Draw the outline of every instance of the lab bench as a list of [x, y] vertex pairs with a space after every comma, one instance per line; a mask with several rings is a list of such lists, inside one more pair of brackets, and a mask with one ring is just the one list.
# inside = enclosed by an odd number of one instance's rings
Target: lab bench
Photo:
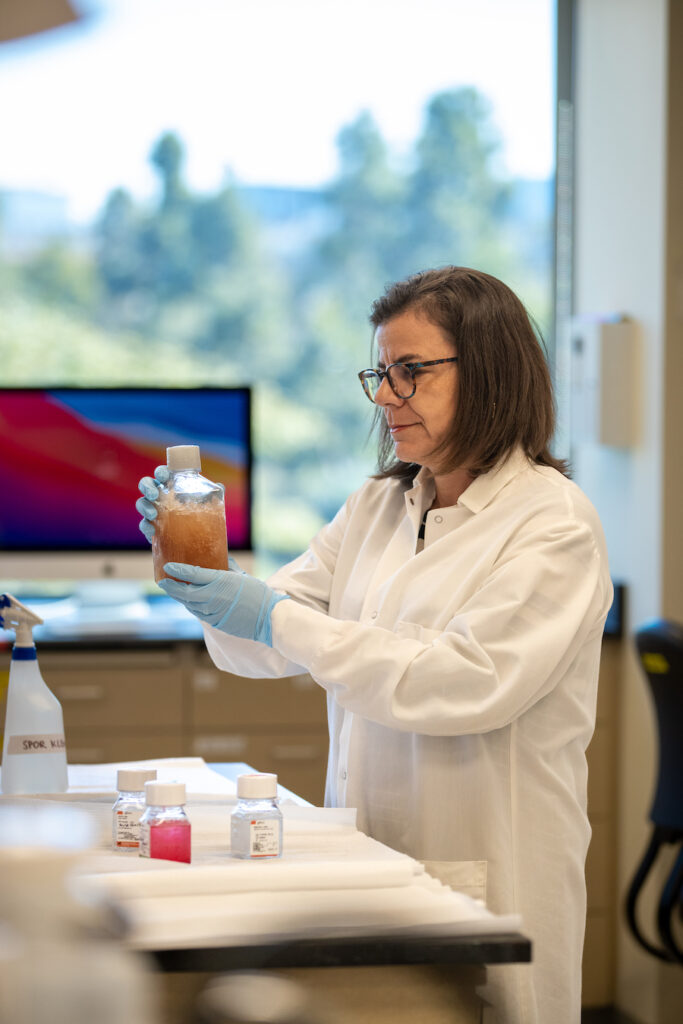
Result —
[[[35, 631], [42, 674], [63, 705], [69, 761], [75, 764], [193, 755], [210, 762], [245, 761], [276, 774], [284, 784], [313, 804], [322, 804], [328, 745], [325, 692], [306, 675], [281, 680], [241, 678], [217, 670], [205, 650], [200, 624], [169, 598], [155, 598], [147, 603], [151, 613], [137, 623], [114, 623], [114, 630], [90, 621], [60, 634], [52, 619]], [[589, 749], [588, 809], [593, 833], [587, 861], [588, 912], [583, 973], [583, 1004], [601, 1006], [610, 1002], [615, 959], [615, 920], [618, 909], [616, 880], [616, 722], [622, 646], [617, 636], [604, 636], [595, 734]], [[4, 699], [12, 635], [0, 631], [0, 723], [4, 723]], [[41, 615], [40, 602], [25, 601]]]
[[[294, 983], [307, 1012], [282, 1019], [296, 1024], [437, 1024], [483, 1024], [486, 1003], [481, 991], [491, 967], [504, 971], [532, 960], [532, 947], [516, 915], [499, 919], [447, 887], [427, 887], [429, 906], [420, 899], [420, 874], [404, 875], [405, 866], [416, 863], [371, 840], [337, 818], [327, 826], [322, 809], [308, 808], [298, 795], [279, 786], [280, 803], [293, 802], [302, 809], [285, 820], [285, 853], [282, 861], [267, 866], [288, 871], [286, 885], [281, 875], [261, 872], [266, 865], [244, 865], [259, 872], [231, 885], [227, 875], [209, 898], [206, 876], [193, 885], [185, 873], [161, 888], [116, 887], [132, 926], [131, 947], [145, 952], [155, 967], [161, 1024], [197, 1024], [197, 1000], [208, 981], [245, 970], [262, 981], [265, 975]], [[232, 782], [253, 767], [242, 763], [218, 763], [209, 767]], [[211, 918], [207, 921], [208, 903], [192, 912], [179, 905], [191, 892], [211, 902]], [[201, 843], [192, 871], [215, 871], [213, 851], [209, 861], [203, 860]], [[260, 896], [272, 885], [273, 904], [266, 917]], [[345, 897], [342, 910], [332, 890], [341, 888]], [[244, 923], [245, 898], [252, 900], [245, 932]], [[263, 891], [252, 881], [257, 877], [263, 879]], [[287, 900], [284, 916], [278, 896]], [[136, 911], [136, 899], [142, 899], [142, 913]], [[297, 821], [306, 822], [297, 836]], [[192, 816], [192, 796], [187, 797]]]
[[[234, 971], [263, 971], [297, 983], [306, 993], [313, 1019], [338, 1024], [429, 1024], [480, 1024], [484, 1019], [484, 1005], [477, 990], [486, 982], [486, 967], [528, 962], [532, 959], [531, 942], [521, 933], [487, 935], [380, 935], [302, 939], [268, 944], [161, 950], [152, 955], [163, 976], [164, 1024], [185, 1024], [201, 989], [214, 975]], [[214, 764], [210, 767], [234, 781], [247, 765]]]

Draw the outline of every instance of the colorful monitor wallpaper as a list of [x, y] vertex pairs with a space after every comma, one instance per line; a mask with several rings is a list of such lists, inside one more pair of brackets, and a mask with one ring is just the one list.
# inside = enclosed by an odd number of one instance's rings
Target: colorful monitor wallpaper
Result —
[[144, 550], [149, 545], [139, 530], [140, 517], [135, 508], [140, 478], [166, 462], [166, 447], [177, 444], [199, 444], [203, 475], [225, 485], [228, 544], [234, 551], [251, 549], [251, 468], [250, 393], [248, 388], [160, 389], [145, 388], [56, 388], [52, 389], [0, 389], [0, 549], [11, 551], [41, 550], [46, 551]]

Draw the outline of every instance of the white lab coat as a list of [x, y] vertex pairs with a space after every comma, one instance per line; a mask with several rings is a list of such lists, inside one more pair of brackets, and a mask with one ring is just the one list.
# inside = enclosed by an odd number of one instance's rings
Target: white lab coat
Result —
[[454, 506], [428, 512], [424, 550], [415, 554], [419, 523], [435, 497], [432, 475], [423, 467], [412, 488], [396, 480], [369, 480], [314, 539], [306, 553], [271, 577], [270, 585], [295, 599], [278, 602], [272, 614], [273, 649], [205, 627], [207, 647], [217, 666], [244, 676], [291, 675], [305, 670], [327, 691], [330, 739], [326, 804], [358, 807], [358, 827], [380, 841], [425, 862], [444, 880], [462, 876], [451, 862], [470, 862], [472, 882], [486, 877], [486, 903], [496, 913], [520, 913], [533, 944], [533, 965], [490, 969], [486, 994], [497, 1008], [491, 1019], [506, 1024], [579, 1024], [580, 978], [585, 916], [584, 864], [590, 833], [586, 810], [586, 748], [594, 728], [601, 636], [612, 595], [604, 538], [595, 510], [577, 486], [553, 469], [531, 465], [519, 449], [494, 470], [475, 479]]

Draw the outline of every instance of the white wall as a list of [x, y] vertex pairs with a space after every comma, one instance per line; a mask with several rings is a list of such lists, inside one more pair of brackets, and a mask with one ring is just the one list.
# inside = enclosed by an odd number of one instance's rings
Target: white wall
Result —
[[[683, 188], [670, 180], [669, 155], [672, 128], [668, 57], [668, 0], [576, 0], [576, 45], [575, 314], [623, 313], [635, 318], [640, 328], [640, 442], [630, 451], [584, 446], [572, 451], [576, 479], [598, 507], [606, 531], [613, 577], [628, 585], [628, 633], [651, 617], [663, 614], [683, 621], [682, 586], [672, 581], [683, 576], [681, 548], [672, 524], [681, 507], [672, 505], [680, 494], [683, 434], [673, 437], [682, 420], [671, 404], [675, 394], [682, 396], [681, 359], [673, 350], [678, 330], [671, 301], [671, 235], [667, 229], [673, 200]], [[656, 739], [649, 695], [628, 637], [624, 643], [619, 729], [619, 773], [618, 884], [621, 900], [649, 835], [648, 816], [656, 768]], [[672, 978], [680, 969], [661, 964], [640, 950], [620, 922], [617, 935], [616, 1005], [644, 1024], [663, 1024], [673, 1019]]]
[[638, 584], [632, 591], [631, 611], [636, 622], [659, 610], [661, 566], [658, 538], [661, 511], [662, 423], [664, 212], [664, 113], [666, 61], [666, 0], [582, 0], [578, 4], [576, 50], [575, 313], [584, 314], [621, 312], [635, 317], [643, 329], [641, 444], [631, 452], [584, 446], [573, 452], [578, 476], [598, 507], [607, 535], [613, 577]]

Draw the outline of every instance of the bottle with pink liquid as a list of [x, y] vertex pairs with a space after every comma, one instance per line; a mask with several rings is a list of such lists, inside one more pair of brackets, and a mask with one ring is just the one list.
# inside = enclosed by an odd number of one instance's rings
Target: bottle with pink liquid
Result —
[[167, 464], [170, 474], [168, 482], [159, 486], [160, 493], [157, 503], [158, 511], [152, 543], [155, 582], [165, 577], [163, 565], [171, 561], [215, 569], [228, 569], [228, 555], [226, 521], [223, 486], [208, 479], [201, 474], [200, 448], [194, 444], [167, 447]]
[[191, 863], [191, 825], [184, 808], [186, 801], [186, 788], [184, 783], [162, 783], [148, 780], [145, 785], [146, 809], [140, 821], [140, 837], [139, 856]]

